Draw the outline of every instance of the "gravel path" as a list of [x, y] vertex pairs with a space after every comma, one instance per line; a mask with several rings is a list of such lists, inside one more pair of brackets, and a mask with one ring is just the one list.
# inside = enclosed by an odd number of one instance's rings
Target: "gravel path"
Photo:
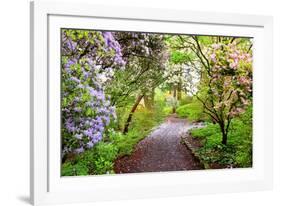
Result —
[[132, 155], [123, 157], [116, 160], [115, 163], [114, 169], [116, 173], [124, 173], [147, 172], [173, 171], [188, 170], [194, 170], [203, 168], [199, 162], [185, 146], [181, 142], [181, 134], [186, 132], [191, 128], [195, 126], [191, 124], [185, 119], [178, 118], [174, 115], [170, 115], [166, 120], [166, 121], [157, 128], [151, 132], [151, 134], [137, 144], [134, 151]]

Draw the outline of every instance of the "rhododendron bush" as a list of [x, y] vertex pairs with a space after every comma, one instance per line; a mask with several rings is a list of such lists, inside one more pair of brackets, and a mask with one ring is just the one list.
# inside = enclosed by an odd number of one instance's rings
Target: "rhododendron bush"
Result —
[[232, 43], [220, 43], [212, 44], [208, 50], [206, 55], [208, 59], [209, 67], [206, 67], [206, 75], [210, 78], [206, 78], [201, 83], [208, 95], [205, 95], [204, 100], [203, 100], [206, 112], [220, 125], [223, 138], [222, 139], [223, 144], [227, 144], [227, 136], [232, 119], [237, 116], [245, 112], [246, 108], [250, 105], [252, 96], [252, 55], [247, 50], [240, 48], [235, 39]]
[[245, 107], [249, 105], [252, 94], [252, 55], [242, 50], [237, 48], [236, 42], [224, 45], [222, 44], [213, 44], [209, 51], [210, 65], [210, 70], [207, 71], [211, 78], [209, 82], [210, 84], [210, 90], [216, 98], [214, 98], [214, 108], [219, 110], [223, 110], [226, 116], [234, 117], [245, 111]]
[[200, 39], [197, 37], [193, 37], [194, 43], [199, 51], [197, 54], [200, 60], [202, 69], [200, 73], [201, 79], [197, 87], [198, 91], [195, 95], [202, 103], [204, 107], [204, 112], [210, 116], [212, 120], [220, 125], [222, 136], [222, 143], [227, 144], [227, 137], [230, 127], [232, 119], [244, 113], [247, 107], [251, 104], [252, 96], [252, 54], [249, 45], [242, 44], [234, 38], [226, 38], [225, 42], [211, 43], [206, 46], [202, 42], [200, 46]]
[[121, 48], [119, 44], [115, 39], [113, 33], [109, 32], [88, 31], [78, 30], [64, 30], [62, 34], [62, 129], [63, 141], [62, 146], [63, 154], [72, 152], [79, 153], [83, 152], [87, 148], [91, 148], [102, 139], [105, 130], [109, 123], [116, 118], [115, 109], [110, 102], [110, 97], [104, 93], [105, 84], [109, 84], [114, 75], [114, 71], [123, 68], [125, 63], [122, 57]]

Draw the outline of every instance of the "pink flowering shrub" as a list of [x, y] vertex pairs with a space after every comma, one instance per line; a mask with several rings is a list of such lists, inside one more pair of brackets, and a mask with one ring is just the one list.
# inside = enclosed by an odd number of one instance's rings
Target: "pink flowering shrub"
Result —
[[201, 89], [204, 93], [202, 101], [204, 105], [206, 113], [210, 115], [214, 121], [220, 125], [223, 138], [223, 143], [226, 144], [227, 135], [232, 118], [244, 113], [246, 108], [250, 103], [252, 95], [252, 55], [246, 49], [239, 47], [235, 41], [231, 43], [222, 43], [214, 44], [208, 49], [206, 57], [208, 60], [208, 66], [205, 66], [205, 73], [206, 77], [201, 82]]

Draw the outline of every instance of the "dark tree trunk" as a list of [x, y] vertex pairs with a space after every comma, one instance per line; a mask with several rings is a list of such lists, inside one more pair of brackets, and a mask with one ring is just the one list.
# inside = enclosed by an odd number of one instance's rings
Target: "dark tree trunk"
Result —
[[228, 133], [226, 130], [224, 122], [220, 122], [222, 123], [219, 123], [221, 129], [222, 137], [222, 142], [220, 142], [224, 145], [228, 144], [227, 143], [227, 139]]
[[128, 131], [129, 126], [131, 122], [133, 114], [137, 108], [137, 107], [139, 104], [141, 100], [144, 96], [145, 95], [139, 95], [136, 100], [130, 112], [124, 127], [123, 134], [126, 134]]
[[181, 100], [182, 96], [181, 90], [182, 92], [181, 85], [182, 84], [178, 84], [177, 93], [177, 100]]
[[225, 131], [222, 135], [222, 144], [225, 145], [227, 144], [227, 134]]
[[[176, 99], [177, 88], [175, 85], [173, 89], [173, 95], [175, 101]], [[175, 113], [176, 111], [176, 105], [173, 105], [173, 108], [172, 113]]]

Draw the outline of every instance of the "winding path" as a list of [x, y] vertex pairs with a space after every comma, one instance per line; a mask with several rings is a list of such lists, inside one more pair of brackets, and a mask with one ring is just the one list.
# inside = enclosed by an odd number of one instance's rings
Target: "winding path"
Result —
[[125, 156], [120, 158], [115, 161], [114, 169], [116, 173], [123, 173], [146, 172], [174, 171], [186, 170], [190, 170], [203, 169], [199, 162], [185, 146], [181, 142], [181, 134], [186, 132], [195, 125], [189, 123], [186, 119], [182, 119], [178, 118], [174, 115], [170, 115], [166, 120], [166, 121], [150, 133], [150, 135], [138, 143], [135, 148], [133, 153], [129, 156]]

